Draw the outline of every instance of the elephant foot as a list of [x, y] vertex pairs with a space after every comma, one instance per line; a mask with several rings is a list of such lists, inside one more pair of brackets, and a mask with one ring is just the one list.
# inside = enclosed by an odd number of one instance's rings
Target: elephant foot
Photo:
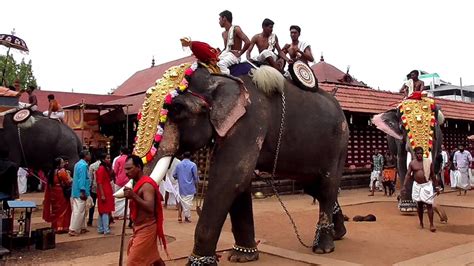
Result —
[[325, 224], [321, 225], [318, 225], [316, 232], [316, 236], [314, 241], [312, 250], [314, 253], [321, 254], [329, 253], [333, 252], [335, 248], [334, 241], [334, 234], [335, 236], [334, 228], [334, 224]]
[[234, 262], [244, 263], [246, 262], [255, 261], [259, 259], [259, 253], [257, 248], [247, 248], [234, 245], [232, 250], [231, 250], [229, 255], [228, 258], [229, 261]]
[[203, 265], [217, 266], [218, 258], [216, 255], [212, 256], [200, 256], [193, 254], [188, 257], [188, 261], [186, 264], [186, 265], [191, 266], [205, 266]]
[[347, 231], [343, 223], [338, 226], [335, 226], [335, 229], [334, 240], [341, 240], [343, 238]]

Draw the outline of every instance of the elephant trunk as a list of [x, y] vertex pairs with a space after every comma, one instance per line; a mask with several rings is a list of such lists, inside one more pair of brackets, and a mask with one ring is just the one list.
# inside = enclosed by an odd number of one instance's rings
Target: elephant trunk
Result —
[[[179, 147], [179, 132], [176, 124], [169, 122], [167, 122], [165, 126], [165, 130], [156, 155], [154, 159], [145, 166], [143, 170], [144, 175], [149, 175], [158, 185], [164, 177], [171, 163], [173, 155], [176, 153]], [[124, 197], [123, 187], [114, 194], [114, 197], [119, 198]], [[125, 186], [125, 187], [133, 188], [133, 180], [130, 180]]]

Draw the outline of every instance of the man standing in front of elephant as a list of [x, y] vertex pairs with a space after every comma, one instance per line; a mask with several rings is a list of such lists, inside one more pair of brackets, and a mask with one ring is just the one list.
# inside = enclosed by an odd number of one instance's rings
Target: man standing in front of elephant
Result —
[[76, 236], [82, 233], [89, 232], [86, 228], [86, 203], [87, 199], [90, 195], [90, 180], [88, 174], [88, 163], [91, 158], [89, 151], [85, 150], [82, 150], [79, 155], [80, 160], [75, 164], [74, 168], [72, 190], [72, 212], [71, 221], [69, 229], [69, 236]]
[[373, 169], [372, 170], [370, 179], [370, 183], [369, 185], [371, 194], [368, 195], [370, 196], [374, 196], [375, 189], [381, 189], [380, 184], [381, 186], [381, 177], [383, 169], [384, 164], [384, 160], [383, 156], [379, 151], [378, 149], [375, 149], [374, 152], [372, 164]]
[[[218, 65], [222, 73], [226, 74], [230, 74], [229, 67], [236, 64], [240, 63], [240, 58], [242, 54], [244, 54], [250, 45], [250, 41], [246, 35], [242, 30], [240, 26], [232, 25], [232, 21], [233, 19], [232, 14], [229, 10], [225, 10], [219, 14], [219, 25], [226, 30], [222, 34], [224, 42], [224, 50], [220, 53]], [[244, 46], [242, 48], [242, 42], [244, 42]]]
[[424, 228], [423, 219], [424, 205], [426, 205], [430, 224], [430, 231], [435, 232], [436, 230], [433, 223], [433, 206], [435, 194], [434, 193], [433, 187], [436, 187], [436, 192], [439, 193], [439, 188], [437, 185], [437, 180], [435, 176], [433, 165], [431, 159], [423, 158], [423, 147], [414, 147], [415, 156], [415, 160], [412, 160], [409, 165], [401, 193], [406, 193], [406, 185], [413, 180], [412, 195], [413, 200], [418, 203], [417, 210], [421, 229]]
[[179, 188], [179, 194], [180, 202], [178, 206], [178, 211], [183, 214], [185, 218], [185, 222], [191, 223], [191, 208], [193, 204], [194, 195], [196, 194], [196, 186], [199, 180], [197, 172], [197, 167], [195, 163], [190, 160], [191, 156], [190, 152], [186, 152], [183, 154], [184, 158], [176, 167], [174, 174], [173, 173], [174, 178], [178, 180]]

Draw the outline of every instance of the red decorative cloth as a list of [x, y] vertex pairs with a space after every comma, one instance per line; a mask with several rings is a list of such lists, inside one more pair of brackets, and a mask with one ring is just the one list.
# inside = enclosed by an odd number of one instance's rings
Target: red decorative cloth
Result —
[[181, 41], [183, 47], [190, 47], [191, 51], [192, 51], [194, 56], [200, 61], [207, 64], [213, 64], [217, 63], [219, 54], [219, 51], [208, 44], [204, 42], [196, 41], [191, 41], [187, 38], [182, 38]]
[[[159, 191], [159, 187], [153, 179], [147, 176], [143, 176], [137, 183], [132, 190], [137, 194], [139, 190], [146, 182], [153, 186], [156, 195], [155, 200], [155, 206], [156, 210], [155, 210], [157, 229], [157, 235], [166, 252], [166, 240], [164, 235], [163, 224], [164, 220], [163, 213], [163, 209], [161, 203], [163, 199]], [[136, 220], [137, 216], [137, 204], [133, 199], [130, 203], [130, 214], [132, 221]]]
[[415, 91], [408, 97], [407, 98], [407, 99], [420, 100], [422, 99], [422, 92], [420, 91]]

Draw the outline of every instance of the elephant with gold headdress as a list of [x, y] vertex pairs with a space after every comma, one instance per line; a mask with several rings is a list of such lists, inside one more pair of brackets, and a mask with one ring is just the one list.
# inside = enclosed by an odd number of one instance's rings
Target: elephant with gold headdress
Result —
[[[441, 151], [441, 145], [443, 141], [442, 132], [440, 126], [444, 119], [441, 112], [431, 98], [424, 97], [418, 100], [412, 99], [406, 99], [395, 109], [374, 116], [372, 122], [382, 131], [386, 133], [390, 152], [397, 155], [397, 163], [398, 175], [400, 179], [400, 184], [404, 184], [408, 164], [414, 156], [414, 148], [418, 146], [422, 147], [424, 151], [424, 158], [430, 158], [434, 163], [436, 157]], [[416, 211], [416, 203], [413, 202], [411, 196], [413, 181], [406, 184], [405, 191], [407, 192], [400, 195], [399, 208], [401, 212], [405, 212]], [[439, 170], [435, 168], [435, 173]]]
[[[251, 74], [239, 78], [212, 72], [204, 63], [170, 69], [154, 88], [148, 91], [141, 118], [135, 152], [155, 167], [150, 176], [160, 181], [166, 172], [172, 156], [181, 154], [186, 151], [195, 151], [207, 145], [213, 145], [213, 149], [208, 181], [208, 188], [196, 228], [194, 250], [189, 259], [191, 265], [216, 265], [216, 247], [223, 225], [229, 213], [235, 240], [235, 245], [229, 256], [230, 261], [243, 262], [259, 259], [253, 219], [251, 185], [255, 169], [267, 172], [275, 171], [276, 176], [300, 181], [306, 193], [319, 200], [319, 214], [315, 214], [315, 235], [311, 246], [314, 253], [329, 253], [335, 249], [334, 240], [342, 239], [346, 232], [342, 211], [336, 200], [345, 161], [349, 130], [344, 113], [334, 96], [322, 90], [315, 92], [303, 91], [287, 80], [277, 70], [264, 65]], [[159, 88], [167, 87], [176, 88], [166, 95], [160, 93]], [[160, 141], [157, 149], [150, 148], [151, 143]], [[164, 102], [162, 109], [158, 104], [161, 98]]]

